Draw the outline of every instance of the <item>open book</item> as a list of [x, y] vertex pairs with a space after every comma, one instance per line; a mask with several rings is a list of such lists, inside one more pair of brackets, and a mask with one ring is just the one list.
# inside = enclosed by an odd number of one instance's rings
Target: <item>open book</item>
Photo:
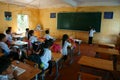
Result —
[[26, 70], [21, 68], [17, 66], [12, 65], [14, 71], [15, 69], [17, 72], [17, 76], [18, 76], [25, 72]]

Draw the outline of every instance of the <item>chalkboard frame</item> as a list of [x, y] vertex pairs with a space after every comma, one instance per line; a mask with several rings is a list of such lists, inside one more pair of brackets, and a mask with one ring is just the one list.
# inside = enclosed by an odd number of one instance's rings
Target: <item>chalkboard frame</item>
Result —
[[[65, 12], [63, 13], [57, 13], [57, 29], [60, 30], [71, 30], [84, 31], [88, 31], [90, 27], [94, 27], [96, 30], [96, 32], [100, 32], [101, 26], [102, 13], [100, 12]], [[74, 26], [74, 23], [72, 24], [72, 21], [73, 23], [76, 19], [77, 18], [78, 18], [76, 22], [80, 23], [79, 22], [78, 20], [79, 20], [80, 17], [81, 19], [81, 15], [84, 16], [85, 16], [86, 19], [85, 20], [87, 20], [87, 16], [88, 18], [88, 20], [88, 21], [84, 21], [82, 22], [85, 24], [89, 24], [90, 22], [90, 25], [89, 26], [85, 26], [83, 27], [82, 25], [82, 27], [78, 25], [76, 25]], [[67, 28], [66, 26], [64, 28], [64, 25], [66, 25], [66, 23], [68, 23], [68, 27], [69, 26], [73, 25], [74, 27], [70, 28], [72, 27], [69, 27]], [[93, 22], [91, 22], [92, 20], [93, 19], [94, 19], [98, 21], [97, 22], [95, 21], [93, 20]], [[70, 21], [69, 17], [70, 18], [71, 16], [71, 22]], [[83, 18], [82, 20], [84, 20], [84, 18], [83, 16], [82, 18]], [[89, 18], [93, 18], [92, 19], [89, 19]], [[93, 25], [94, 22], [96, 23], [94, 24]], [[87, 23], [84, 23], [85, 22]]]

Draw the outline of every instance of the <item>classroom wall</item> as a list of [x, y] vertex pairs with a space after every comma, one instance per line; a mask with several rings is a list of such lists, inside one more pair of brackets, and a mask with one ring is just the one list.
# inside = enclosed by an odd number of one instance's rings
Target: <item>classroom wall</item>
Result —
[[[11, 26], [12, 27], [12, 31], [15, 32], [17, 31], [17, 15], [20, 14], [27, 14], [29, 17], [29, 27], [30, 29], [34, 29], [35, 28], [38, 23], [39, 25], [39, 9], [29, 8], [28, 8], [21, 6], [9, 4], [4, 3], [0, 2], [0, 32], [2, 32], [7, 29], [8, 26]], [[10, 21], [6, 21], [4, 18], [4, 11], [8, 11], [12, 12], [12, 20]]]
[[[55, 37], [57, 38], [61, 38], [64, 33], [66, 33], [70, 36], [74, 37], [75, 38], [81, 39], [85, 42], [89, 41], [88, 40], [88, 32], [82, 31], [63, 30], [57, 30], [57, 18], [50, 18], [50, 13], [68, 12], [102, 12], [101, 30], [101, 32], [100, 33], [96, 33], [94, 37], [94, 42], [99, 43], [99, 42], [112, 43], [116, 43], [116, 38], [117, 40], [118, 33], [120, 33], [120, 6], [112, 7], [113, 6], [103, 7], [87, 7], [67, 8], [56, 8], [42, 9], [28, 8], [20, 6], [9, 4], [9, 5], [5, 3], [0, 2], [0, 32], [3, 32], [8, 26], [12, 26], [13, 28], [13, 32], [16, 32], [17, 30], [17, 14], [27, 14], [29, 17], [29, 25], [30, 29], [34, 29], [36, 26], [36, 25], [40, 23], [40, 24], [44, 30], [46, 29], [50, 29], [50, 34]], [[113, 11], [114, 14], [113, 19], [104, 19], [103, 17], [104, 12], [108, 12], [106, 11]], [[6, 21], [4, 18], [4, 11], [8, 11], [12, 12], [12, 20], [10, 21]], [[38, 37], [40, 33], [38, 31], [37, 33]], [[43, 31], [41, 33], [43, 36]]]
[[[57, 18], [50, 18], [50, 13], [68, 12], [102, 12], [101, 30], [101, 32], [100, 33], [96, 33], [94, 36], [94, 42], [97, 43], [105, 42], [106, 43], [116, 43], [117, 36], [120, 31], [120, 6], [113, 7], [111, 6], [105, 7], [101, 6], [103, 7], [98, 7], [94, 6], [96, 7], [85, 7], [71, 8], [73, 7], [69, 8], [56, 8], [44, 9], [40, 9], [40, 21], [41, 25], [45, 31], [45, 29], [50, 29], [50, 34], [55, 37], [57, 38], [61, 38], [64, 33], [66, 33], [70, 36], [72, 36], [76, 38], [81, 39], [85, 42], [89, 41], [88, 40], [88, 32], [83, 31], [79, 31], [65, 30], [57, 30]], [[105, 19], [103, 18], [104, 14], [104, 12], [108, 12], [106, 11], [110, 12], [109, 11], [111, 12], [111, 10], [114, 14], [113, 19]]]

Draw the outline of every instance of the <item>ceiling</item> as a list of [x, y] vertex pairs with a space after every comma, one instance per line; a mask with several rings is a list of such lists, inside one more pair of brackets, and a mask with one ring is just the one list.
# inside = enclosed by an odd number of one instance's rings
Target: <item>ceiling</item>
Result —
[[72, 7], [87, 6], [118, 6], [119, 5], [120, 7], [120, 0], [0, 0], [0, 2], [3, 2], [13, 4], [20, 5], [18, 6], [32, 7], [41, 9], [46, 8], [53, 8], [68, 7]]

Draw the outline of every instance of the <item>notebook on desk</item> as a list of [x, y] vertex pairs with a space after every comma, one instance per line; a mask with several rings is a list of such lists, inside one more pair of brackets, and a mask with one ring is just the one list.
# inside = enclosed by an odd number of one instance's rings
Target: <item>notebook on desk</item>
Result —
[[17, 72], [17, 76], [18, 76], [25, 72], [26, 70], [17, 66], [12, 65], [14, 71], [15, 69]]

